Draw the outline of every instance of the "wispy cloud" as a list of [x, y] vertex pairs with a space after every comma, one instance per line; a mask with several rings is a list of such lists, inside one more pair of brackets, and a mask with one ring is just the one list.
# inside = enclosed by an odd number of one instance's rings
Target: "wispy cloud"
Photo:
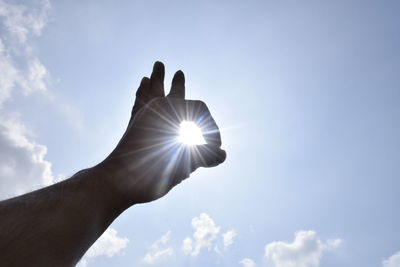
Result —
[[169, 231], [165, 234], [159, 239], [152, 244], [147, 254], [143, 257], [143, 262], [147, 264], [155, 264], [163, 261], [174, 253], [174, 251], [172, 247], [167, 245], [170, 240], [171, 232]]
[[3, 0], [0, 0], [0, 17], [2, 17], [2, 22], [4, 26], [7, 30], [12, 38], [20, 43], [24, 43], [27, 42], [30, 36], [37, 36], [41, 34], [42, 30], [46, 24], [48, 19], [48, 12], [50, 8], [50, 2], [46, 0], [39, 1], [35, 1], [37, 5], [29, 6], [19, 4], [9, 3]]
[[1, 36], [0, 41], [0, 105], [10, 97], [13, 90], [20, 89], [25, 95], [37, 91], [43, 91], [47, 90], [47, 85], [48, 71], [32, 51], [30, 43], [32, 38], [40, 35], [47, 22], [50, 5], [49, 1], [44, 1], [34, 2], [29, 6], [19, 4], [9, 3], [3, 0], [0, 0], [0, 22], [4, 30]]
[[300, 231], [296, 233], [294, 241], [290, 243], [282, 241], [277, 241], [267, 244], [265, 248], [265, 257], [276, 267], [316, 267], [320, 265], [320, 261], [325, 251], [336, 248], [341, 244], [342, 240], [338, 239], [323, 241], [317, 237], [316, 231]]

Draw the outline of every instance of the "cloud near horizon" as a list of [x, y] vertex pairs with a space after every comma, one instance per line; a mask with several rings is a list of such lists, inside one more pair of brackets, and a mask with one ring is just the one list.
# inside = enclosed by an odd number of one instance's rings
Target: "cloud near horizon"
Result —
[[299, 231], [295, 233], [295, 238], [293, 242], [275, 241], [266, 245], [264, 257], [268, 260], [276, 267], [318, 267], [324, 252], [339, 247], [342, 242], [342, 239], [335, 239], [323, 241], [317, 237], [317, 233], [314, 231]]
[[126, 248], [129, 242], [129, 238], [118, 236], [118, 231], [110, 227], [107, 229], [89, 249], [85, 254], [80, 261], [77, 266], [82, 267], [87, 266], [88, 262], [92, 259], [101, 256], [105, 256], [110, 258], [116, 255]]

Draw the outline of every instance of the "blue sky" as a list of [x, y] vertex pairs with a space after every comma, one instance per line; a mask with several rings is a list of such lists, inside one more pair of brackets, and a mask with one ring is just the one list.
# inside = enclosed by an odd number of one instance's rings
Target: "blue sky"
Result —
[[[400, 201], [400, 75], [400, 22], [398, 17], [400, 4], [396, 1], [119, 1], [0, 1], [0, 112], [0, 160], [0, 198], [22, 193], [69, 176], [82, 169], [95, 165], [112, 150], [122, 135], [128, 121], [136, 90], [142, 77], [150, 75], [152, 65], [157, 59], [165, 63], [167, 89], [174, 72], [181, 68], [186, 74], [187, 98], [205, 100], [221, 129], [223, 146], [228, 155], [226, 162], [216, 168], [199, 170], [165, 197], [155, 202], [132, 207], [115, 221], [98, 247], [85, 257], [86, 266], [274, 266], [279, 267], [302, 266], [400, 266], [400, 216], [398, 205]], [[192, 237], [196, 230], [206, 232], [207, 236], [197, 239]], [[18, 171], [10, 170], [10, 166], [17, 166]]]

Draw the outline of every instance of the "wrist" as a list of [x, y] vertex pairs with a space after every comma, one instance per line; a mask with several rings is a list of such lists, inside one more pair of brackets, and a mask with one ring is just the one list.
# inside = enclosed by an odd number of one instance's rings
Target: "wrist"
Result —
[[[97, 181], [98, 190], [100, 195], [106, 196], [115, 208], [122, 211], [137, 203], [133, 199], [130, 188], [132, 186], [128, 184], [129, 178], [125, 171], [121, 168], [109, 161], [104, 161], [93, 167], [90, 168], [93, 175]], [[132, 174], [128, 175], [131, 176]]]

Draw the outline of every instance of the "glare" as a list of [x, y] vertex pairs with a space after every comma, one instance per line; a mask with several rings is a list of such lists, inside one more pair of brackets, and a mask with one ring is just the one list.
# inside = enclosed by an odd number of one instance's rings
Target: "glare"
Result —
[[178, 140], [184, 144], [189, 145], [195, 145], [206, 144], [206, 142], [203, 136], [201, 129], [192, 121], [182, 121], [180, 125]]

